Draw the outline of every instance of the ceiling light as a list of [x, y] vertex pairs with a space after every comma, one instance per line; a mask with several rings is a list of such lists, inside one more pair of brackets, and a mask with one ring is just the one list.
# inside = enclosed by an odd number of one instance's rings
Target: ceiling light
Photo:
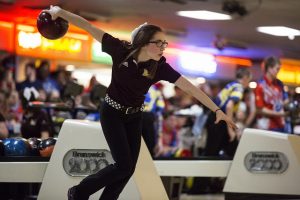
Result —
[[74, 71], [75, 70], [75, 66], [70, 64], [66, 66], [66, 71]]
[[204, 20], [230, 20], [232, 16], [224, 14], [215, 12], [208, 11], [204, 10], [199, 10], [201, 11], [178, 11], [177, 14], [178, 15], [180, 16], [192, 18]]
[[179, 56], [180, 64], [183, 70], [184, 70], [189, 73], [199, 73], [197, 72], [208, 74], [212, 74], [216, 72], [217, 64], [213, 55], [205, 53], [196, 52], [194, 51], [182, 50]]
[[296, 29], [291, 28], [283, 26], [263, 26], [261, 27], [257, 27], [257, 31], [260, 32], [267, 34], [273, 35], [276, 36], [286, 36], [292, 39], [296, 36], [298, 36], [300, 35], [300, 31]]

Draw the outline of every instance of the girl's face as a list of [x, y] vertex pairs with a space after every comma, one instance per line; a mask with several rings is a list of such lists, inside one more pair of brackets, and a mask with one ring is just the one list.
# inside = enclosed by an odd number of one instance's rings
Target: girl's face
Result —
[[165, 34], [162, 32], [156, 32], [153, 37], [149, 42], [149, 43], [142, 48], [144, 51], [147, 57], [149, 57], [149, 59], [152, 59], [156, 61], [159, 61], [163, 54], [163, 52], [168, 45]]

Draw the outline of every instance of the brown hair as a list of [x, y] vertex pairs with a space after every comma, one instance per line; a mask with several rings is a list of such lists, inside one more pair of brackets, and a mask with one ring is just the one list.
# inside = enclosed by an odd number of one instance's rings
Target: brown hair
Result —
[[278, 64], [279, 65], [281, 65], [280, 59], [274, 56], [270, 56], [270, 57], [265, 58], [263, 62], [264, 71], [267, 72], [269, 68], [273, 68], [274, 66]]
[[[142, 47], [149, 43], [150, 41], [157, 32], [162, 32], [162, 30], [160, 27], [153, 25], [147, 25], [149, 24], [142, 26], [135, 36], [132, 42], [132, 43], [125, 42], [126, 47], [130, 50], [129, 54], [127, 55], [125, 59], [120, 64], [119, 66], [125, 61], [129, 59], [129, 57], [133, 56], [135, 58], [137, 57]], [[153, 79], [157, 70], [158, 64], [158, 62], [154, 60], [150, 60], [150, 69], [149, 74], [146, 75], [147, 78], [152, 79]]]
[[236, 72], [236, 78], [238, 79], [242, 79], [244, 77], [251, 77], [252, 75], [252, 74], [249, 69], [248, 69], [245, 67], [240, 67], [242, 68], [238, 68]]

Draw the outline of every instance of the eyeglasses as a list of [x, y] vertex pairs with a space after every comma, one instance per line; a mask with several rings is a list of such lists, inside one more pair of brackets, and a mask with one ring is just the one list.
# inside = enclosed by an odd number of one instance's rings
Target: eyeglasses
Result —
[[159, 48], [166, 48], [168, 46], [168, 42], [159, 40], [155, 41], [151, 41], [148, 43], [152, 43], [157, 44], [155, 45]]

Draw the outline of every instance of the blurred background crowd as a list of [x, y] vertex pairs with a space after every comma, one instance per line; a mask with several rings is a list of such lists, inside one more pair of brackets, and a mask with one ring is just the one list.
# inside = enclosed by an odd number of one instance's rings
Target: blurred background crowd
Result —
[[[255, 99], [255, 92], [249, 86], [252, 76], [250, 72], [246, 73], [248, 78], [242, 90], [237, 90], [235, 85], [242, 82], [243, 75], [237, 75], [243, 71], [250, 71], [243, 68], [237, 70], [236, 80], [232, 80], [233, 86], [230, 82], [206, 81], [197, 85], [216, 102], [225, 94], [227, 104], [229, 100], [233, 100], [232, 117], [239, 127], [236, 137], [230, 139], [226, 134], [219, 138], [220, 133], [217, 129], [212, 139], [209, 139], [209, 127], [215, 122], [208, 119], [211, 112], [205, 108], [193, 98], [176, 87], [171, 87], [166, 83], [160, 82], [152, 86], [145, 96], [145, 107], [143, 119], [143, 137], [153, 157], [194, 157], [205, 155], [218, 156], [233, 156], [239, 139], [244, 128], [260, 128], [256, 121], [260, 115], [257, 111], [257, 103]], [[1, 139], [20, 137], [27, 139], [34, 137], [44, 139], [58, 136], [60, 128], [65, 119], [83, 119], [97, 121], [101, 118], [98, 111], [104, 98], [106, 87], [93, 75], [86, 86], [79, 84], [77, 79], [73, 75], [73, 71], [67, 69], [63, 66], [58, 66], [56, 71], [50, 71], [51, 63], [47, 60], [30, 60], [24, 63], [24, 80], [17, 82], [15, 78], [16, 60], [14, 55], [7, 55], [2, 59], [0, 69], [1, 73], [0, 82], [0, 135]], [[283, 97], [285, 102], [279, 110], [283, 112], [285, 122], [283, 132], [290, 134], [295, 128], [292, 123], [291, 110], [296, 109], [299, 94], [283, 91], [287, 96]], [[208, 141], [217, 148], [213, 152], [204, 152]], [[226, 142], [235, 143], [234, 148], [227, 152]], [[298, 114], [292, 118], [297, 119]], [[227, 108], [223, 110], [228, 113]]]

